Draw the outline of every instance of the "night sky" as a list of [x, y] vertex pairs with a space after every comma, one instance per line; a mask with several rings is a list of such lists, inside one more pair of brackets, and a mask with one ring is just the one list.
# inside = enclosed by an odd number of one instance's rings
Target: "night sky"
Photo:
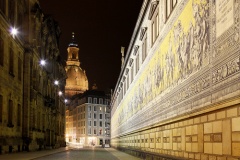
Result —
[[39, 0], [41, 7], [45, 15], [51, 15], [58, 23], [61, 29], [60, 48], [61, 55], [63, 60], [67, 60], [67, 49], [68, 45], [71, 41], [72, 32], [75, 32], [75, 37], [80, 49], [79, 53], [80, 65], [82, 69], [86, 70], [89, 83], [89, 90], [95, 81], [99, 90], [107, 91], [110, 87], [114, 88], [120, 72], [121, 64], [121, 46], [125, 46], [125, 54], [126, 52], [138, 17], [143, 0], [71, 0], [63, 1], [43, 0]]

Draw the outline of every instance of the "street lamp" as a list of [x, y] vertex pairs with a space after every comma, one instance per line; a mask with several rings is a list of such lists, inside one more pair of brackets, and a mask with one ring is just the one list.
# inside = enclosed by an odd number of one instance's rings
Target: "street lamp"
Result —
[[46, 61], [45, 60], [41, 60], [40, 63], [41, 66], [45, 66], [46, 65]]
[[14, 39], [15, 37], [18, 33], [18, 30], [14, 27], [13, 26], [10, 30], [10, 31], [12, 35]]
[[58, 85], [59, 83], [58, 79], [57, 81], [56, 79], [54, 82], [55, 85]]
[[63, 94], [62, 91], [59, 91], [59, 96], [61, 96]]

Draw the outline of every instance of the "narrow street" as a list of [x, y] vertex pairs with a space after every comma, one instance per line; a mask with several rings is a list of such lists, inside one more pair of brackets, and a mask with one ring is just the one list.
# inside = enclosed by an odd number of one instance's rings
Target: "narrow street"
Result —
[[63, 148], [48, 150], [41, 151], [27, 152], [14, 153], [2, 155], [0, 155], [0, 159], [3, 160], [141, 160], [138, 158], [112, 148], [102, 148], [92, 147], [90, 148], [79, 148], [81, 149], [73, 148]]

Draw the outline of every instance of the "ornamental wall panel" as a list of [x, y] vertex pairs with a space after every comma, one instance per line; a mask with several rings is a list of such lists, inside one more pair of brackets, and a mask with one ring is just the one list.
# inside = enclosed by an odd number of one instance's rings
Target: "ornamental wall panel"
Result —
[[[212, 155], [226, 155], [230, 157], [239, 156], [239, 141], [237, 137], [239, 131], [237, 123], [239, 123], [240, 85], [240, 6], [239, 1], [235, 0], [185, 0], [179, 1], [168, 19], [165, 22], [164, 15], [165, 1], [160, 0], [158, 10], [160, 17], [160, 32], [159, 36], [153, 45], [149, 43], [147, 56], [122, 99], [116, 103], [114, 100], [112, 103], [112, 137], [113, 141], [121, 136], [127, 136], [133, 133], [141, 135], [141, 139], [138, 145], [142, 148], [148, 148], [152, 152], [187, 158], [200, 159], [208, 158]], [[149, 9], [148, 1], [144, 1], [143, 5], [139, 18], [142, 22], [137, 21], [136, 28], [149, 27], [146, 31], [147, 35], [151, 37], [150, 21], [147, 17]], [[138, 39], [132, 39], [132, 46], [139, 46], [140, 52], [142, 41]], [[117, 99], [118, 94], [114, 91], [113, 99]], [[129, 51], [129, 57], [135, 57]], [[115, 91], [122, 88], [117, 85]], [[119, 76], [119, 83], [123, 77]], [[155, 139], [150, 136], [155, 134]]]

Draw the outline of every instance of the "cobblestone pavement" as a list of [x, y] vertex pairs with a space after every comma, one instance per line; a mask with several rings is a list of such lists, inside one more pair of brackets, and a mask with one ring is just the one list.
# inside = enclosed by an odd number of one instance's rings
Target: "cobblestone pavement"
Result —
[[108, 148], [109, 149], [99, 148], [91, 148], [85, 149], [85, 148], [83, 149], [75, 149], [69, 150], [65, 152], [61, 152], [56, 154], [46, 156], [39, 158], [33, 159], [36, 160], [48, 160], [52, 159], [57, 160], [139, 160], [139, 159], [128, 154], [118, 151], [117, 150]]
[[41, 151], [29, 152], [12, 153], [10, 154], [0, 155], [0, 160], [141, 160], [138, 158], [112, 148], [99, 148], [95, 147], [87, 148], [82, 148], [78, 149], [74, 148], [65, 147], [63, 148], [48, 150]]

